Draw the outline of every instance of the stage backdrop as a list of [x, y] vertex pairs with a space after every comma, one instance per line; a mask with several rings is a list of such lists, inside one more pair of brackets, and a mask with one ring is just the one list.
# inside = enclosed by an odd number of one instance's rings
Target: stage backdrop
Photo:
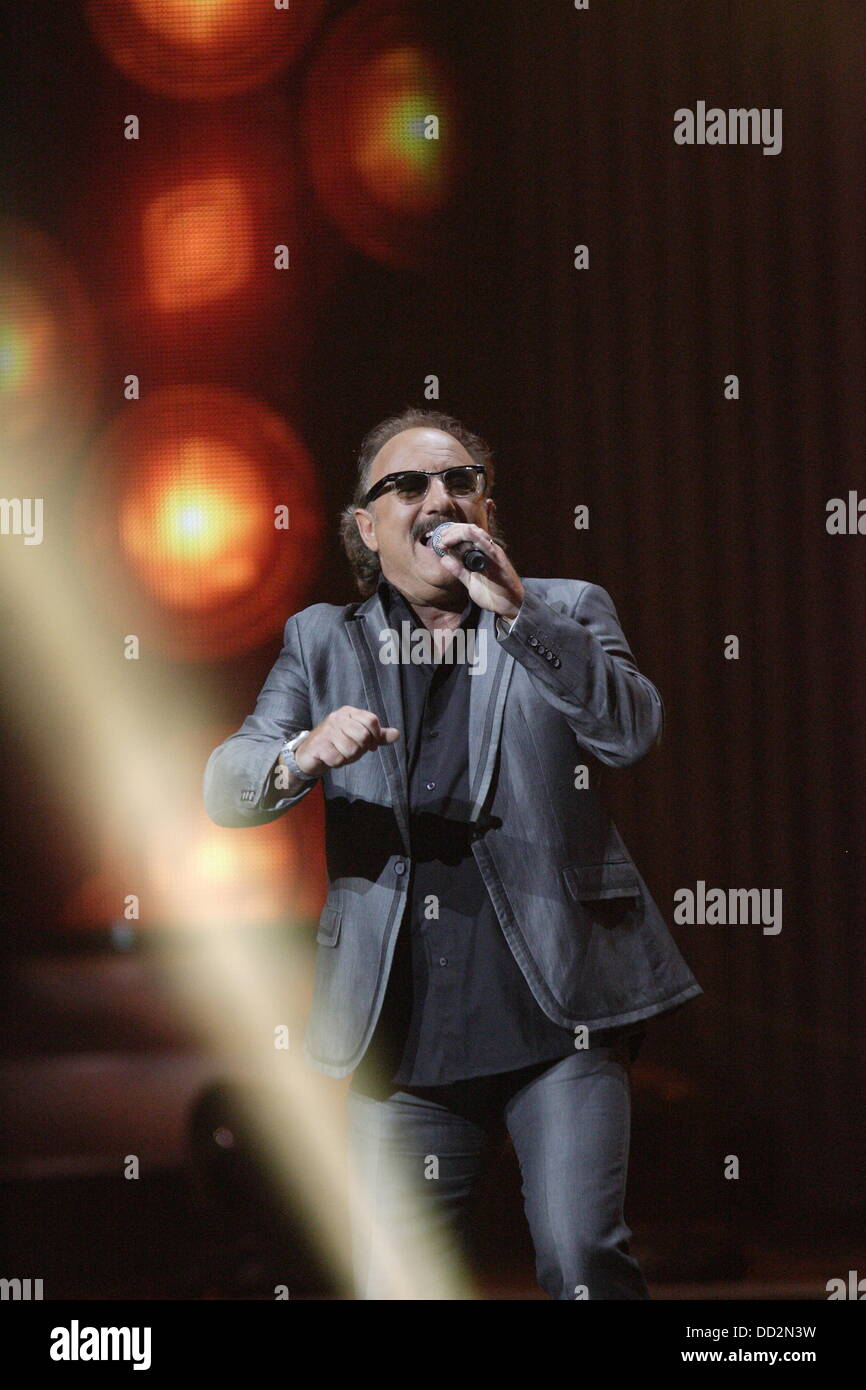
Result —
[[[237, 842], [204, 822], [199, 781], [207, 753], [251, 711], [291, 611], [356, 597], [335, 531], [364, 431], [407, 403], [447, 410], [485, 434], [496, 451], [500, 519], [521, 574], [588, 578], [610, 592], [640, 667], [658, 686], [667, 709], [663, 741], [639, 767], [606, 774], [613, 814], [706, 995], [652, 1029], [636, 1072], [636, 1191], [656, 1217], [768, 1218], [782, 1225], [862, 1216], [864, 1048], [864, 536], [856, 528], [864, 476], [863, 5], [854, 0], [594, 1], [582, 11], [564, 0], [293, 5], [279, 33], [259, 5], [211, 7], [214, 28], [194, 27], [178, 5], [21, 6], [4, 128], [2, 252], [4, 497], [45, 498], [43, 542], [4, 533], [5, 813], [7, 945], [17, 953], [5, 1049], [14, 1093], [36, 1055], [83, 1050], [81, 1032], [45, 1037], [30, 1013], [35, 963], [137, 948], [146, 934], [205, 929], [212, 896], [261, 927], [310, 934], [325, 886], [317, 804]], [[148, 824], [134, 796], [118, 815], [108, 790], [129, 741], [131, 710], [138, 742], [179, 769], [171, 835]], [[677, 923], [675, 893], [709, 888], [782, 890], [782, 925]], [[698, 141], [710, 109], [766, 112], [764, 134], [741, 144]], [[146, 884], [149, 913], [131, 923], [122, 908], [129, 883]], [[832, 532], [828, 503], [844, 499], [844, 531]], [[741, 1159], [740, 1181], [724, 1179], [729, 1154]], [[122, 1047], [108, 1032], [86, 1047]]]

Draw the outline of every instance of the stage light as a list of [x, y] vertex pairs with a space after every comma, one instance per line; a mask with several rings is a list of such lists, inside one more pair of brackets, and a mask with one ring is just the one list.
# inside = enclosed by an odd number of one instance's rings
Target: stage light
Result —
[[373, 199], [400, 215], [426, 216], [440, 209], [447, 195], [447, 161], [443, 153], [441, 123], [438, 138], [426, 138], [428, 115], [438, 112], [437, 123], [445, 119], [443, 93], [436, 79], [434, 63], [422, 50], [407, 46], [388, 50], [370, 60], [363, 73], [356, 96], [358, 118], [353, 124], [358, 132], [353, 153], [356, 166]]
[[236, 0], [132, 0], [126, 7], [137, 13], [147, 28], [173, 43], [192, 48], [210, 48], [238, 43], [250, 23], [250, 5]]
[[454, 85], [440, 57], [427, 45], [413, 13], [386, 0], [355, 6], [334, 25], [311, 69], [304, 109], [304, 130], [315, 191], [320, 202], [347, 240], [372, 257], [400, 267], [421, 266], [432, 253], [438, 224], [451, 196], [459, 163], [457, 101]]
[[253, 275], [252, 214], [241, 179], [212, 177], [188, 181], [154, 198], [143, 214], [143, 241], [148, 291], [152, 303], [160, 310], [173, 311], [204, 305], [240, 290]]
[[[185, 719], [160, 730], [138, 716], [142, 746], [159, 749], [163, 767], [171, 767], [171, 779], [163, 784], [161, 799], [144, 822], [138, 804], [104, 806], [97, 796], [98, 827], [92, 837], [96, 866], [65, 902], [57, 926], [73, 934], [108, 932], [114, 949], [130, 949], [163, 932], [171, 936], [221, 929], [273, 928], [281, 930], [315, 922], [320, 914], [326, 877], [322, 800], [310, 796], [295, 814], [242, 834], [218, 826], [207, 816], [201, 801], [202, 773], [210, 751], [238, 726], [203, 722], [192, 730]], [[303, 1002], [309, 999], [312, 977], [306, 968], [298, 974], [297, 987]], [[123, 917], [127, 894], [134, 892], [140, 901], [140, 917]], [[196, 697], [198, 719], [209, 714]], [[183, 692], [183, 678], [174, 690]], [[124, 925], [132, 936], [125, 940]], [[116, 698], [124, 699], [120, 685]]]
[[271, 545], [274, 527], [269, 484], [248, 452], [211, 435], [187, 435], [144, 456], [121, 501], [119, 522], [122, 550], [143, 583], [162, 605], [195, 611], [218, 607], [241, 596], [256, 584]]
[[131, 143], [123, 159], [105, 157], [78, 188], [66, 218], [66, 237], [78, 246], [84, 270], [105, 315], [116, 356], [152, 388], [191, 378], [190, 363], [202, 379], [238, 383], [260, 380], [278, 358], [286, 380], [292, 381], [306, 359], [319, 305], [333, 290], [346, 249], [312, 198], [302, 202], [295, 146], [299, 141], [290, 106], [281, 95], [254, 94], [242, 103], [189, 108], [179, 124], [176, 112], [161, 107], [147, 114], [147, 139]]
[[316, 573], [322, 517], [315, 471], [306, 449], [288, 423], [261, 404], [230, 390], [207, 387], [174, 387], [158, 391], [126, 409], [108, 430], [94, 453], [76, 508], [76, 527], [85, 570], [102, 599], [109, 603], [125, 633], [136, 633], [144, 645], [181, 660], [215, 660], [247, 650], [280, 631], [287, 615], [299, 607]]
[[45, 482], [80, 442], [94, 406], [100, 358], [95, 314], [76, 271], [69, 265], [56, 244], [41, 231], [14, 219], [0, 221], [0, 444], [3, 450], [3, 477], [5, 490]]
[[208, 823], [203, 817], [187, 824], [182, 835], [150, 834], [143, 875], [148, 888], [148, 916], [169, 928], [212, 930], [216, 927], [281, 926], [296, 916], [291, 888], [299, 873], [294, 840], [283, 825], [261, 826], [254, 836], [242, 837]]
[[291, 0], [288, 5], [278, 7], [273, 0], [89, 0], [85, 14], [102, 51], [124, 74], [152, 92], [177, 98], [212, 100], [252, 89], [269, 81], [297, 57], [315, 29], [324, 10], [324, 0]]
[[1, 287], [3, 318], [0, 324], [0, 390], [4, 404], [13, 398], [21, 401], [28, 395], [36, 394], [44, 386], [50, 361], [56, 356], [57, 344], [56, 326], [46, 304], [33, 287], [19, 282], [17, 286], [7, 280]]

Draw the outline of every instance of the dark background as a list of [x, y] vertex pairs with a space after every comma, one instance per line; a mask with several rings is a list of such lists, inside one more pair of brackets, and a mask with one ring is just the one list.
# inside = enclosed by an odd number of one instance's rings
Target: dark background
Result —
[[[658, 685], [666, 707], [665, 739], [639, 767], [607, 776], [610, 804], [629, 849], [670, 922], [677, 887], [782, 887], [785, 919], [777, 937], [750, 925], [672, 928], [706, 995], [676, 1016], [653, 1025], [636, 1069], [630, 1223], [670, 1279], [764, 1272], [790, 1279], [802, 1258], [819, 1283], [854, 1266], [864, 1246], [864, 776], [864, 537], [826, 534], [826, 501], [864, 486], [864, 82], [866, 10], [854, 0], [755, 0], [683, 4], [681, 0], [593, 0], [586, 14], [559, 0], [416, 4], [457, 80], [465, 156], [444, 236], [424, 269], [395, 270], [349, 247], [290, 378], [280, 365], [289, 340], [234, 371], [233, 381], [291, 418], [319, 466], [327, 526], [319, 555], [311, 555], [305, 602], [349, 602], [355, 594], [335, 533], [361, 435], [380, 417], [422, 400], [425, 375], [440, 376], [440, 407], [482, 432], [495, 447], [499, 515], [521, 574], [589, 578], [610, 592], [640, 668]], [[90, 865], [75, 829], [75, 793], [41, 777], [9, 716], [5, 726], [4, 886], [11, 959], [2, 1068], [8, 1097], [32, 1086], [34, 1059], [145, 1058], [184, 1047], [125, 1027], [122, 1006], [103, 1027], [82, 1025], [95, 970], [111, 973], [109, 952], [62, 939], [56, 909]], [[72, 238], [77, 183], [100, 148], [100, 124], [132, 87], [107, 67], [75, 5], [10, 7], [2, 175], [4, 208], [60, 238], [71, 260], [87, 265], [89, 249]], [[672, 113], [701, 99], [709, 105], [784, 108], [783, 149], [675, 146]], [[4, 1147], [6, 1181], [30, 1192], [31, 1224], [19, 1223], [15, 1250], [26, 1265], [61, 1198], [45, 1194], [53, 1131], [48, 1100], [40, 1139], [13, 1125]], [[190, 678], [221, 701], [226, 727], [240, 725], [280, 647], [279, 626], [270, 642], [245, 656], [196, 668]], [[74, 959], [80, 1013], [51, 1021], [31, 970], [67, 970]], [[96, 1183], [95, 1173], [57, 1129], [56, 1181]], [[305, 61], [272, 84], [292, 107]], [[63, 1277], [75, 1292], [100, 1276], [71, 1261]], [[105, 380], [127, 370], [107, 330]], [[703, 1271], [688, 1263], [697, 1247], [721, 1252]], [[723, 1158], [740, 1155], [740, 1182], [723, 1180]], [[726, 374], [739, 375], [740, 400], [723, 399]], [[590, 246], [590, 269], [573, 269], [576, 244]], [[726, 635], [739, 635], [740, 660], [723, 659]], [[589, 531], [572, 526], [577, 504], [589, 505]], [[513, 1241], [519, 1245], [519, 1197], [511, 1191]], [[59, 750], [75, 729], [45, 729]], [[114, 413], [106, 395], [93, 436]], [[75, 490], [75, 462], [60, 485]]]

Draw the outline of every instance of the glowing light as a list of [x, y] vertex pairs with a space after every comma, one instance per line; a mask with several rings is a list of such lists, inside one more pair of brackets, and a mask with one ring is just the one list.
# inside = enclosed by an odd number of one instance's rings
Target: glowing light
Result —
[[[204, 380], [249, 380], [250, 360], [263, 352], [279, 353], [282, 373], [289, 380], [307, 358], [317, 307], [332, 291], [346, 253], [298, 175], [297, 141], [279, 117], [280, 102], [263, 93], [245, 97], [242, 113], [185, 106], [181, 121], [175, 103], [154, 103], [134, 159], [118, 161], [103, 156], [76, 190], [65, 224], [83, 259], [83, 269], [110, 322], [115, 360], [127, 362], [147, 383], [189, 380], [191, 362]], [[283, 245], [290, 249], [290, 269], [276, 269], [273, 250]]]
[[143, 582], [164, 603], [196, 610], [220, 604], [253, 586], [269, 546], [274, 523], [269, 510], [270, 490], [247, 454], [217, 438], [191, 437], [160, 449], [142, 461], [141, 470], [124, 498], [120, 519], [121, 541]]
[[132, 0], [132, 7], [149, 30], [175, 43], [194, 47], [230, 44], [242, 39], [250, 20], [250, 6], [237, 0]]
[[167, 920], [182, 928], [285, 923], [287, 912], [287, 886], [297, 877], [294, 844], [278, 827], [262, 827], [255, 837], [244, 838], [213, 825], [203, 814], [176, 835], [152, 835], [144, 873], [156, 920]]
[[419, 37], [418, 25], [412, 14], [377, 0], [352, 8], [335, 24], [311, 70], [304, 110], [304, 124], [314, 185], [321, 204], [348, 240], [374, 258], [399, 266], [419, 265], [431, 252], [435, 218], [448, 204], [460, 158], [457, 142], [457, 102], [454, 84], [441, 60]]
[[[418, 49], [403, 47], [380, 55], [364, 68], [356, 101], [361, 108], [353, 125], [359, 132], [353, 151], [354, 162], [371, 193], [399, 213], [420, 214], [430, 213], [442, 205], [448, 193], [447, 162], [443, 152], [443, 96], [431, 79], [430, 63]], [[433, 114], [438, 124], [437, 138], [427, 138], [426, 121]]]
[[154, 199], [145, 210], [143, 224], [144, 256], [151, 300], [160, 310], [186, 309], [206, 304], [238, 290], [250, 279], [253, 269], [251, 211], [242, 185], [236, 178], [212, 178], [190, 181]]
[[[77, 528], [86, 564], [102, 599], [123, 614], [124, 632], [131, 623], [162, 651], [189, 660], [244, 651], [281, 627], [288, 613], [298, 606], [315, 569], [322, 517], [315, 474], [303, 444], [287, 424], [264, 406], [233, 391], [202, 387], [177, 387], [155, 392], [122, 414], [108, 430], [94, 456], [77, 505]], [[94, 568], [95, 542], [99, 548], [98, 575]]]
[[129, 77], [151, 91], [174, 97], [211, 100], [257, 87], [271, 79], [298, 56], [316, 28], [325, 9], [325, 0], [292, 0], [286, 8], [277, 8], [273, 0], [89, 0], [85, 13], [95, 38], [110, 60]]
[[76, 444], [93, 408], [99, 361], [94, 313], [77, 276], [57, 248], [42, 232], [16, 220], [0, 221], [0, 442], [4, 447], [4, 469], [9, 487], [12, 473], [44, 479]]
[[[349, 1285], [351, 1260], [347, 1245], [346, 1204], [370, 1227], [371, 1248], [385, 1273], [380, 1292], [383, 1299], [465, 1299], [473, 1296], [472, 1282], [434, 1239], [426, 1239], [422, 1224], [409, 1205], [408, 1239], [396, 1239], [380, 1224], [361, 1174], [345, 1158], [345, 1120], [342, 1094], [311, 1071], [294, 1041], [301, 1018], [299, 978], [306, 975], [307, 953], [291, 943], [283, 970], [274, 968], [273, 954], [254, 950], [256, 933], [224, 930], [224, 903], [215, 894], [192, 951], [178, 951], [167, 944], [156, 967], [172, 989], [175, 1016], [194, 1028], [214, 1059], [255, 1076], [265, 1102], [254, 1104], [254, 1117], [283, 1199], [293, 1207], [299, 1198], [322, 1251]], [[44, 730], [60, 727], [76, 729], [63, 765], [64, 784], [73, 785], [77, 830], [98, 825], [104, 818], [135, 829], [137, 842], [170, 848], [160, 867], [165, 891], [155, 906], [141, 898], [149, 923], [182, 921], [191, 905], [178, 882], [178, 852], [169, 835], [169, 824], [191, 789], [188, 770], [163, 736], [166, 729], [187, 727], [201, 712], [201, 689], [184, 693], [171, 681], [163, 685], [162, 717], [148, 729], [147, 701], [142, 698], [140, 681], [129, 680], [117, 655], [95, 632], [92, 608], [72, 586], [60, 546], [46, 546], [38, 584], [20, 548], [0, 547], [2, 589], [20, 620], [3, 632], [7, 694], [19, 707], [19, 727], [48, 783], [57, 777], [57, 755]], [[382, 1180], [396, 1187], [400, 1202], [412, 1199], [383, 1152]], [[293, 1044], [285, 1050], [273, 1046], [274, 1030], [289, 1023]], [[111, 894], [111, 913], [125, 945], [129, 938], [116, 917], [120, 896]], [[199, 861], [207, 866], [213, 854], [206, 851]], [[262, 835], [260, 830], [225, 834]], [[132, 880], [123, 876], [124, 893]]]
[[8, 400], [17, 398], [19, 402], [43, 389], [56, 357], [58, 332], [45, 302], [31, 285], [5, 277], [0, 282], [0, 390]]

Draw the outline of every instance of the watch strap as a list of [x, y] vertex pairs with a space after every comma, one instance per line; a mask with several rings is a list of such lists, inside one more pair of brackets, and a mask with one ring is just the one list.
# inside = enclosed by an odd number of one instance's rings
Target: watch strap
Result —
[[307, 774], [297, 764], [294, 757], [294, 750], [301, 741], [310, 734], [308, 729], [296, 734], [284, 743], [280, 751], [280, 758], [287, 769], [294, 777], [305, 782], [311, 782], [317, 780], [318, 774]]

